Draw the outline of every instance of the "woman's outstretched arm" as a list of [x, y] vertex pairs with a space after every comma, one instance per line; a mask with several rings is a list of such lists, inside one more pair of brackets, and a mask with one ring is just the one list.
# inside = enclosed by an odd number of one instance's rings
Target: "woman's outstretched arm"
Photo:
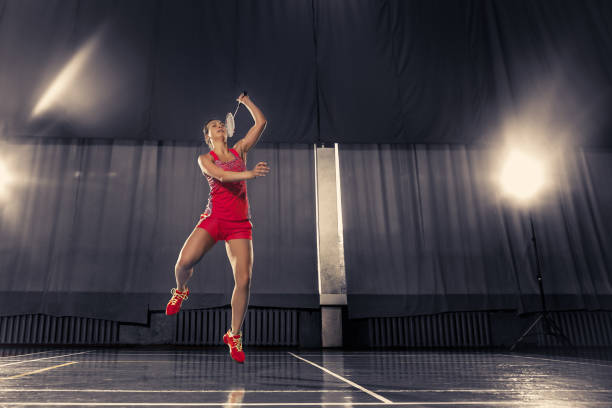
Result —
[[245, 153], [249, 151], [258, 141], [266, 126], [267, 121], [263, 113], [251, 100], [248, 95], [241, 94], [237, 100], [247, 107], [253, 118], [255, 123], [249, 130], [245, 136], [234, 145], [234, 149], [239, 150]]

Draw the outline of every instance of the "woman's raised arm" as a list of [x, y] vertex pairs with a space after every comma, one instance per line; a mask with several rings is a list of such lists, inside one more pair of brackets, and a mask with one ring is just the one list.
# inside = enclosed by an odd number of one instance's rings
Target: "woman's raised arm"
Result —
[[236, 101], [238, 101], [247, 107], [253, 118], [255, 123], [249, 130], [245, 136], [234, 145], [234, 149], [238, 150], [241, 154], [242, 152], [247, 153], [258, 141], [266, 126], [267, 122], [263, 113], [252, 101], [248, 95], [241, 94]]

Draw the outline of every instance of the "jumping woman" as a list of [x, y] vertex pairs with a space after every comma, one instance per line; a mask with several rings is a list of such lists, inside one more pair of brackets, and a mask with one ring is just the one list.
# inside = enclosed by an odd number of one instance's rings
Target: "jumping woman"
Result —
[[242, 333], [241, 328], [248, 305], [253, 262], [252, 229], [247, 192], [246, 180], [266, 175], [270, 171], [266, 162], [259, 162], [252, 171], [246, 168], [246, 154], [258, 141], [266, 125], [266, 120], [260, 109], [246, 95], [242, 94], [236, 100], [247, 107], [255, 122], [245, 136], [229, 149], [227, 145], [227, 128], [221, 120], [210, 120], [204, 125], [203, 133], [210, 152], [199, 156], [198, 163], [209, 184], [210, 190], [208, 204], [197, 225], [182, 247], [175, 268], [175, 274], [177, 287], [172, 289], [172, 297], [167, 305], [166, 314], [171, 315], [179, 311], [183, 300], [187, 299], [189, 292], [186, 284], [193, 274], [194, 267], [218, 240], [224, 240], [228, 258], [232, 268], [235, 284], [231, 300], [232, 318], [231, 327], [223, 337], [224, 343], [228, 345], [231, 357], [238, 362], [244, 362], [245, 356], [242, 345]]

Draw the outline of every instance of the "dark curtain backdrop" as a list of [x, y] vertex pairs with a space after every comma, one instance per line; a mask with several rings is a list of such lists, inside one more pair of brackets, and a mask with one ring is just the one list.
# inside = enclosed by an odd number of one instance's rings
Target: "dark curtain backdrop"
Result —
[[[172, 266], [206, 199], [207, 189], [195, 161], [204, 121], [235, 109], [235, 97], [245, 88], [269, 120], [262, 142], [296, 144], [258, 146], [248, 161], [268, 160], [277, 172], [248, 184], [255, 222], [255, 257], [253, 305], [317, 305], [313, 163], [308, 142], [341, 142], [347, 271], [351, 317], [388, 313], [409, 314], [462, 309], [516, 308], [529, 311], [537, 306], [525, 214], [491, 197], [484, 150], [445, 145], [494, 145], [507, 135], [508, 121], [559, 145], [612, 147], [612, 125], [612, 2], [605, 0], [456, 0], [294, 0], [181, 0], [0, 0], [0, 140], [11, 140], [0, 150], [0, 160], [17, 169], [0, 217], [2, 313], [66, 313], [142, 322], [148, 309], [163, 309], [172, 284]], [[553, 307], [598, 308], [609, 304], [610, 199], [605, 177], [610, 171], [608, 151], [567, 153], [567, 175], [558, 174], [557, 197], [533, 213], [543, 247], [546, 287]], [[226, 304], [232, 279], [220, 244], [197, 270], [189, 308]], [[244, 108], [237, 116], [237, 134], [243, 134], [252, 121]], [[418, 144], [411, 148], [363, 147], [364, 143]]]
[[[197, 164], [197, 156], [209, 149], [175, 142], [149, 142], [40, 139], [22, 143], [0, 143], [4, 161], [3, 182], [7, 173], [11, 180], [0, 192], [0, 313], [7, 315], [34, 313], [94, 317], [123, 321], [146, 322], [148, 310], [163, 310], [175, 285], [174, 265], [184, 241], [195, 226], [207, 202], [209, 187]], [[260, 144], [249, 153], [247, 166], [251, 169], [259, 160], [268, 162], [272, 170], [266, 177], [248, 181], [248, 193], [252, 211], [254, 259], [251, 306], [318, 307], [314, 175], [312, 146], [298, 145]], [[194, 276], [189, 284], [192, 293], [185, 308], [200, 308], [229, 304], [233, 285], [232, 273], [223, 242], [218, 242], [196, 267]]]
[[[612, 2], [605, 0], [454, 0], [290, 0], [210, 0], [140, 0], [118, 1], [96, 0], [0, 0], [0, 135], [21, 136], [132, 138], [191, 141], [199, 139], [202, 123], [210, 116], [220, 117], [234, 108], [234, 98], [246, 88], [268, 117], [267, 142], [412, 143], [465, 143], [496, 141], [498, 129], [509, 116], [523, 119], [537, 108], [548, 112], [537, 117], [546, 124], [573, 131], [570, 142], [580, 145], [611, 146], [612, 70]], [[90, 54], [57, 91], [57, 99], [42, 113], [32, 116], [33, 110], [59, 73], [90, 43]], [[249, 120], [248, 115], [239, 115], [238, 121]]]
[[[536, 277], [535, 263], [527, 208], [519, 208], [499, 192], [495, 179], [500, 154], [493, 150], [457, 146], [391, 145], [340, 145], [340, 162], [345, 254], [349, 316], [353, 318], [426, 314], [450, 311], [512, 309], [524, 312], [539, 310], [540, 306]], [[550, 183], [539, 199], [531, 208], [542, 262], [544, 287], [549, 308], [553, 310], [612, 308], [612, 191], [608, 186], [612, 170], [612, 150], [562, 152], [555, 162]]]

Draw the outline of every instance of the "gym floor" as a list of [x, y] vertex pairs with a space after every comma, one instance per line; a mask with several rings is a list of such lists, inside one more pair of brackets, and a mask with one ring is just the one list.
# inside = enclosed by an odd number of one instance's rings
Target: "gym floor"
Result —
[[233, 362], [224, 347], [194, 348], [102, 348], [0, 347], [0, 406], [218, 406], [222, 407], [255, 406], [273, 407], [370, 406], [528, 406], [549, 407], [612, 406], [612, 349], [585, 349], [576, 351], [540, 350], [536, 352], [415, 350], [371, 351], [324, 351], [252, 348], [246, 347], [247, 359], [243, 365]]

